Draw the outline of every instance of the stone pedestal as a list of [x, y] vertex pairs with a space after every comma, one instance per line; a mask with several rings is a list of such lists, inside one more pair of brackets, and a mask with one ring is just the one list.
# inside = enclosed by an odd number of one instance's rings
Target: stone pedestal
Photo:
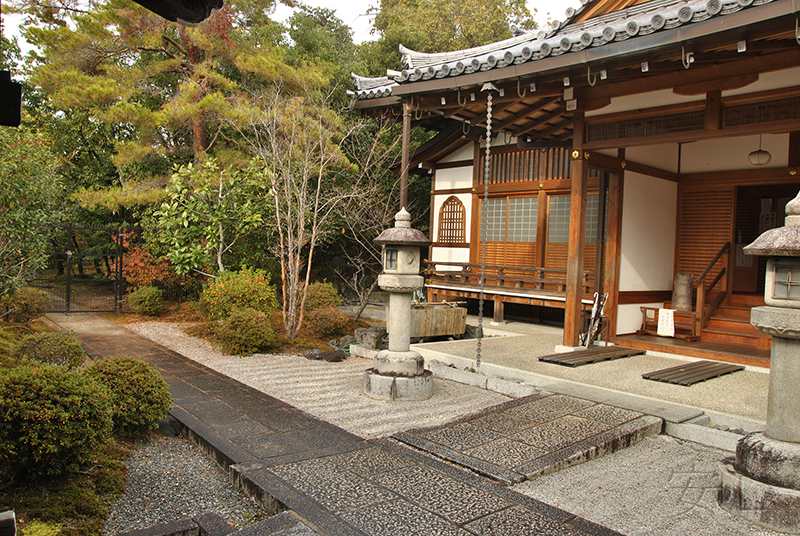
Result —
[[735, 458], [724, 459], [719, 469], [720, 479], [718, 502], [723, 509], [757, 524], [780, 532], [800, 534], [800, 310], [767, 306], [752, 309], [750, 322], [759, 330], [773, 335], [770, 368], [770, 380], [766, 431], [749, 434], [738, 442]]

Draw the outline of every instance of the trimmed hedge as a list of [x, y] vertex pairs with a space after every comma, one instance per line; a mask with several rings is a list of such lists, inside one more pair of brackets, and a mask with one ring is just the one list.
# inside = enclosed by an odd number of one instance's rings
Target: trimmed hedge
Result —
[[234, 355], [248, 355], [259, 352], [267, 352], [277, 347], [280, 343], [280, 338], [272, 328], [267, 314], [253, 309], [234, 310], [229, 317], [217, 326], [215, 339], [224, 353]]
[[48, 294], [41, 290], [30, 287], [25, 287], [18, 290], [11, 296], [5, 295], [0, 300], [0, 305], [7, 314], [6, 318], [14, 322], [21, 323], [27, 323], [44, 315], [47, 310], [51, 305], [51, 300]]
[[341, 299], [335, 287], [330, 282], [315, 282], [308, 286], [305, 304], [305, 311], [312, 311], [331, 307], [338, 308], [341, 304]]
[[270, 284], [269, 275], [264, 271], [245, 268], [238, 272], [223, 272], [203, 290], [199, 301], [212, 319], [222, 319], [227, 317], [234, 311], [248, 308], [265, 313], [277, 308], [278, 304], [275, 287]]
[[32, 479], [38, 477], [59, 475], [76, 470], [92, 460], [96, 451], [109, 439], [112, 428], [112, 416], [108, 391], [85, 375], [57, 366], [22, 366], [0, 372], [0, 462], [19, 477]]
[[136, 289], [127, 296], [127, 301], [130, 308], [136, 313], [148, 316], [154, 316], [159, 312], [163, 305], [164, 301], [163, 297], [164, 293], [162, 289], [151, 286], [144, 286]]
[[14, 349], [13, 354], [16, 359], [20, 361], [27, 359], [44, 364], [57, 365], [72, 368], [81, 366], [85, 361], [87, 357], [78, 340], [70, 333], [43, 332], [27, 336], [18, 342]]
[[346, 327], [349, 319], [335, 307], [327, 307], [306, 312], [304, 316], [304, 323], [308, 330], [316, 337], [324, 337], [336, 334]]
[[136, 435], [147, 429], [153, 429], [157, 427], [156, 421], [166, 416], [170, 411], [172, 403], [168, 385], [154, 368], [145, 362], [126, 356], [114, 356], [95, 361], [84, 369], [84, 374], [108, 389], [113, 413], [114, 432], [124, 436]]

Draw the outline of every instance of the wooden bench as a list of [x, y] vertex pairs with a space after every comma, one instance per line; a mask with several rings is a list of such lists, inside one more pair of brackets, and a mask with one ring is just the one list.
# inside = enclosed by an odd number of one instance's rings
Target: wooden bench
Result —
[[[675, 331], [674, 338], [681, 338], [689, 342], [699, 341], [700, 337], [697, 332], [697, 314], [693, 311], [678, 311], [673, 311]], [[642, 313], [642, 326], [635, 334], [640, 335], [646, 334], [658, 336], [658, 325], [660, 308], [642, 306], [640, 309]]]

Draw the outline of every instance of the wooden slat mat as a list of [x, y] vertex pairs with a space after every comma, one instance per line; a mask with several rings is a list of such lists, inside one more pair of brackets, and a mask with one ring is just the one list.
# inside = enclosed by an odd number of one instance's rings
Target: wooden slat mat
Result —
[[617, 346], [611, 346], [607, 347], [601, 347], [562, 353], [552, 354], [539, 357], [538, 360], [573, 367], [635, 355], [643, 354], [646, 350]]
[[743, 370], [743, 366], [717, 362], [707, 361], [697, 361], [641, 375], [645, 379], [688, 386], [703, 381], [738, 371]]

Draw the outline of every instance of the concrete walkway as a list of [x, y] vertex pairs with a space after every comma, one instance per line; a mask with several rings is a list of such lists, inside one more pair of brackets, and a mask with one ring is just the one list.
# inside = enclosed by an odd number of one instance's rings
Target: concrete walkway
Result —
[[[290, 531], [286, 527], [261, 534], [315, 534], [337, 536], [357, 535], [442, 534], [512, 535], [527, 534], [569, 535], [612, 535], [616, 532], [519, 493], [503, 485], [388, 439], [366, 440], [212, 370], [99, 317], [90, 315], [49, 315], [50, 321], [61, 329], [73, 331], [91, 357], [128, 354], [153, 364], [168, 382], [174, 401], [173, 415], [188, 429], [190, 435], [230, 472], [235, 483], [273, 513], [288, 507], [297, 522]], [[564, 400], [537, 394], [517, 400], [497, 411], [521, 411], [535, 425], [534, 408], [549, 397], [563, 406]], [[569, 411], [579, 411], [599, 404], [589, 403]], [[598, 427], [602, 420], [584, 419], [588, 423]], [[486, 430], [498, 427], [498, 423], [487, 424]], [[614, 427], [607, 423], [604, 432]]]

